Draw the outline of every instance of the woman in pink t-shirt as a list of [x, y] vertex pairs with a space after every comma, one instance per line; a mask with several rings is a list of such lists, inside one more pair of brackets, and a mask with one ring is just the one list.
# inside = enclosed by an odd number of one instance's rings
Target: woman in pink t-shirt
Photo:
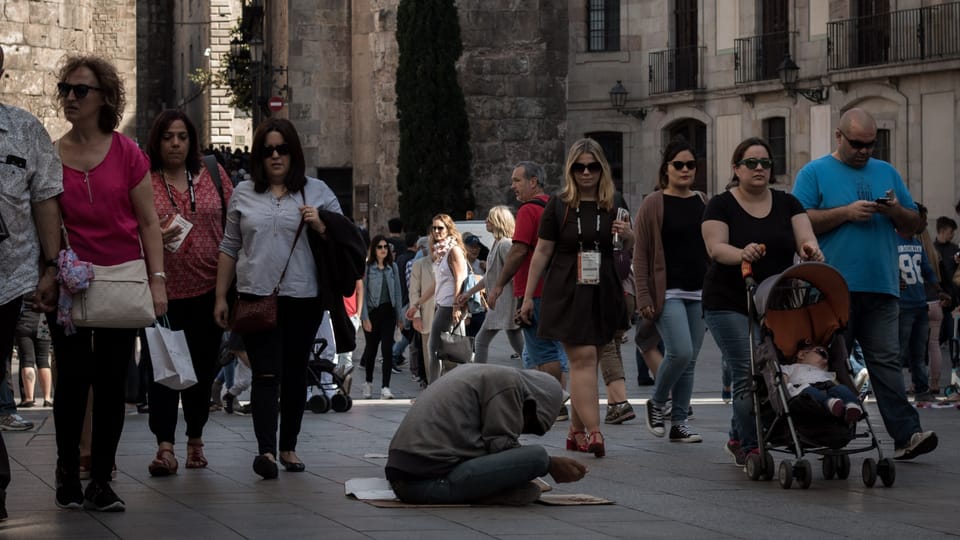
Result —
[[[63, 164], [64, 190], [60, 198], [63, 221], [71, 246], [81, 260], [104, 266], [145, 258], [156, 316], [165, 315], [167, 304], [160, 225], [154, 206], [148, 159], [132, 140], [116, 132], [125, 104], [123, 84], [115, 67], [103, 58], [95, 56], [74, 56], [67, 58], [59, 73], [57, 91], [64, 116], [72, 127], [56, 144]], [[56, 396], [54, 411], [58, 456], [56, 474], [56, 503], [60, 508], [105, 511], [123, 511], [126, 505], [113, 491], [109, 484], [125, 416], [125, 388], [127, 369], [137, 333], [136, 329], [80, 328], [68, 337], [52, 313], [49, 318], [57, 364]], [[84, 492], [79, 477], [79, 446], [89, 390], [93, 388], [91, 481]]]
[[208, 464], [203, 452], [202, 432], [209, 416], [210, 389], [218, 367], [210, 360], [217, 357], [223, 332], [210, 315], [214, 308], [218, 252], [223, 236], [226, 205], [234, 189], [227, 174], [218, 164], [219, 184], [215, 183], [208, 168], [202, 164], [196, 128], [182, 111], [166, 110], [157, 115], [149, 134], [147, 150], [151, 162], [154, 203], [161, 220], [165, 248], [164, 257], [169, 298], [168, 320], [172, 329], [184, 331], [198, 383], [183, 390], [175, 390], [158, 383], [152, 383], [149, 393], [149, 425], [157, 440], [158, 450], [148, 469], [152, 476], [167, 476], [177, 472], [178, 463], [173, 451], [178, 417], [178, 403], [182, 403], [187, 439], [186, 468], [204, 468]]

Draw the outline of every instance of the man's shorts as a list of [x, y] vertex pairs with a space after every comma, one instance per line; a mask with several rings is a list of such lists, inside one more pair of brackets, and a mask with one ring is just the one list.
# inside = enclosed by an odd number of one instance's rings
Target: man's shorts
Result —
[[522, 357], [524, 369], [532, 369], [553, 362], [561, 362], [561, 372], [569, 372], [568, 359], [559, 341], [537, 338], [537, 333], [539, 321], [541, 298], [533, 298], [534, 308], [532, 324], [528, 327], [523, 328], [524, 346]]

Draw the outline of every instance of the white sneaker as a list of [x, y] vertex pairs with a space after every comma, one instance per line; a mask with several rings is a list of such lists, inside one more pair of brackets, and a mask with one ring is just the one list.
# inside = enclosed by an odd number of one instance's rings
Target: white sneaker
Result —
[[394, 397], [392, 393], [388, 387], [385, 387], [381, 388], [381, 399], [385, 399], [386, 400], [391, 399], [395, 398]]
[[362, 397], [365, 399], [370, 399], [372, 396], [372, 383], [365, 382], [362, 386]]

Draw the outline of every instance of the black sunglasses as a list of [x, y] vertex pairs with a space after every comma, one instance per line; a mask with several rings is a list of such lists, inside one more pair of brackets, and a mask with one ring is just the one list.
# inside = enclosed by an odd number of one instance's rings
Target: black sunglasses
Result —
[[695, 170], [697, 167], [697, 161], [693, 160], [689, 161], [672, 161], [671, 164], [675, 170], [682, 170], [685, 166], [689, 170]]
[[431, 227], [433, 231], [441, 231], [445, 230], [445, 227], [443, 226], [433, 226]]
[[600, 162], [595, 161], [586, 164], [578, 162], [572, 164], [570, 169], [572, 173], [578, 174], [582, 174], [588, 170], [592, 173], [596, 174], [602, 172], [602, 166]]
[[388, 245], [386, 244], [380, 244], [375, 247], [378, 249], [387, 249], [388, 247]]
[[876, 138], [872, 141], [863, 141], [851, 139], [844, 133], [841, 130], [837, 130], [848, 142], [851, 147], [857, 150], [868, 149], [872, 149], [876, 144]]
[[275, 146], [265, 145], [263, 147], [265, 153], [265, 157], [272, 157], [275, 152], [281, 156], [285, 156], [290, 154], [291, 150], [289, 144], [283, 143]]
[[770, 169], [773, 165], [773, 160], [769, 158], [748, 158], [739, 160], [736, 165], [742, 165], [752, 170], [757, 168], [758, 164], [764, 170]]
[[70, 94], [71, 90], [77, 99], [82, 99], [86, 97], [90, 90], [102, 91], [101, 88], [83, 84], [77, 84], [75, 85], [64, 82], [57, 83], [58, 94], [60, 98], [65, 98]]

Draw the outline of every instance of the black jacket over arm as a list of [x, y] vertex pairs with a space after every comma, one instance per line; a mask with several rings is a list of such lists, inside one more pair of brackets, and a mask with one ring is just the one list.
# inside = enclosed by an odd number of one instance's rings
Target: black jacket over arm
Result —
[[318, 215], [326, 226], [325, 239], [311, 228], [307, 228], [307, 237], [317, 268], [318, 287], [323, 308], [330, 313], [338, 353], [353, 351], [356, 347], [356, 332], [346, 313], [343, 298], [351, 296], [355, 289], [357, 280], [363, 277], [366, 254], [366, 246], [359, 231], [352, 221], [338, 213], [318, 209]]

